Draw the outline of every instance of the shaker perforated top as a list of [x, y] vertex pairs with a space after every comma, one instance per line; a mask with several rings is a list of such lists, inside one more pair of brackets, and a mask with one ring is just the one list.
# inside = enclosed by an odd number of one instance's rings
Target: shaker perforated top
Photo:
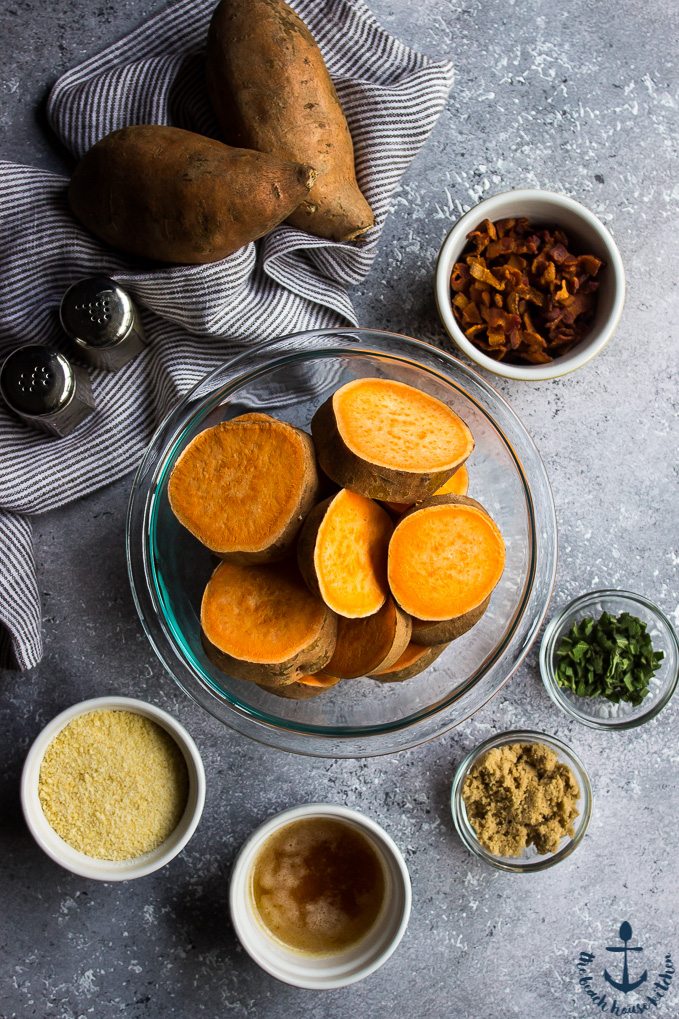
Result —
[[9, 355], [0, 369], [0, 391], [8, 404], [20, 413], [33, 416], [53, 413], [66, 404], [72, 395], [75, 382], [73, 372], [68, 361], [64, 356], [41, 345], [24, 345]]
[[84, 279], [70, 287], [64, 296], [60, 311], [62, 324], [65, 330], [73, 339], [94, 347], [106, 347], [117, 344], [129, 331], [134, 319], [134, 306], [128, 294], [111, 279], [105, 276], [98, 276]]

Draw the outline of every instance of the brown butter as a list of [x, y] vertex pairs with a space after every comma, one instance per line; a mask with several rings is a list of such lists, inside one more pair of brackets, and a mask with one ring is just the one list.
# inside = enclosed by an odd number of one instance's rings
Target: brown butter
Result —
[[295, 821], [274, 832], [260, 850], [253, 867], [251, 883], [252, 898], [261, 922], [275, 938], [289, 947], [308, 955], [329, 955], [343, 951], [360, 941], [375, 924], [384, 901], [385, 889], [384, 869], [377, 851], [363, 834], [351, 824], [327, 817], [316, 817]]

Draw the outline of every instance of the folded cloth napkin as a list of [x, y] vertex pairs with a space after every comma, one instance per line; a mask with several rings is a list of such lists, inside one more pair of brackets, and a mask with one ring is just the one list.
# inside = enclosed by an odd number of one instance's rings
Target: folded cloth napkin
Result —
[[[369, 271], [393, 195], [401, 175], [425, 141], [445, 103], [453, 79], [452, 64], [423, 57], [394, 39], [378, 25], [362, 0], [292, 0], [319, 43], [341, 99], [355, 142], [358, 182], [375, 212], [376, 224], [362, 244], [331, 243], [286, 226], [213, 265], [140, 270], [82, 230], [67, 211], [64, 177], [27, 167], [0, 162], [0, 359], [23, 342], [42, 342], [67, 352], [58, 321], [58, 307], [66, 287], [80, 278], [100, 272], [112, 276], [130, 291], [140, 308], [150, 346], [116, 374], [91, 371], [97, 410], [70, 436], [58, 440], [31, 430], [0, 408], [0, 666], [23, 669], [33, 667], [42, 657], [41, 612], [31, 534], [31, 516], [64, 504], [124, 475], [134, 467], [157, 424], [174, 400], [243, 345], [302, 330], [357, 322], [346, 287], [361, 281]], [[69, 150], [77, 157], [110, 131], [136, 123], [170, 124], [218, 137], [203, 83], [202, 49], [215, 0], [185, 0], [163, 11], [118, 43], [58, 79], [48, 100], [48, 120]]]

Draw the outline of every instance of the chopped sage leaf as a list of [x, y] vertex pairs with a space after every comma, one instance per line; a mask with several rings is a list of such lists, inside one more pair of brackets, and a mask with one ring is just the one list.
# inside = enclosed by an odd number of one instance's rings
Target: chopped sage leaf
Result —
[[664, 657], [663, 651], [655, 651], [643, 621], [625, 611], [614, 617], [605, 611], [597, 620], [587, 617], [574, 624], [568, 633], [561, 640], [556, 652], [557, 663], [556, 672], [557, 684], [581, 697], [603, 697], [614, 703], [622, 701], [638, 706], [648, 694], [650, 681]]

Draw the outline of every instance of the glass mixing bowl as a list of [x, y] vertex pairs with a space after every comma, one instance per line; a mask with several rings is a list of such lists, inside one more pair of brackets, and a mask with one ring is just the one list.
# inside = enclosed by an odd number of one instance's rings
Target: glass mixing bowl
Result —
[[[248, 350], [212, 372], [168, 414], [151, 441], [134, 480], [127, 519], [128, 566], [134, 598], [145, 632], [162, 663], [182, 689], [221, 721], [247, 736], [281, 749], [318, 756], [341, 757], [371, 756], [405, 749], [441, 734], [477, 711], [517, 669], [535, 639], [549, 603], [556, 564], [556, 526], [553, 502], [544, 466], [528, 434], [507, 404], [479, 375], [443, 351], [421, 341], [377, 330], [333, 329], [296, 334]], [[306, 429], [316, 408], [341, 384], [365, 376], [394, 379], [421, 388], [453, 407], [472, 429], [476, 445], [469, 462], [470, 495], [485, 505], [502, 531], [507, 546], [506, 569], [483, 618], [473, 629], [453, 643], [427, 671], [404, 683], [381, 684], [370, 679], [346, 680], [311, 701], [290, 701], [220, 672], [208, 659], [201, 644], [199, 614], [202, 591], [218, 560], [180, 525], [170, 510], [167, 495], [168, 475], [181, 452], [199, 431], [248, 411], [264, 411]]]

